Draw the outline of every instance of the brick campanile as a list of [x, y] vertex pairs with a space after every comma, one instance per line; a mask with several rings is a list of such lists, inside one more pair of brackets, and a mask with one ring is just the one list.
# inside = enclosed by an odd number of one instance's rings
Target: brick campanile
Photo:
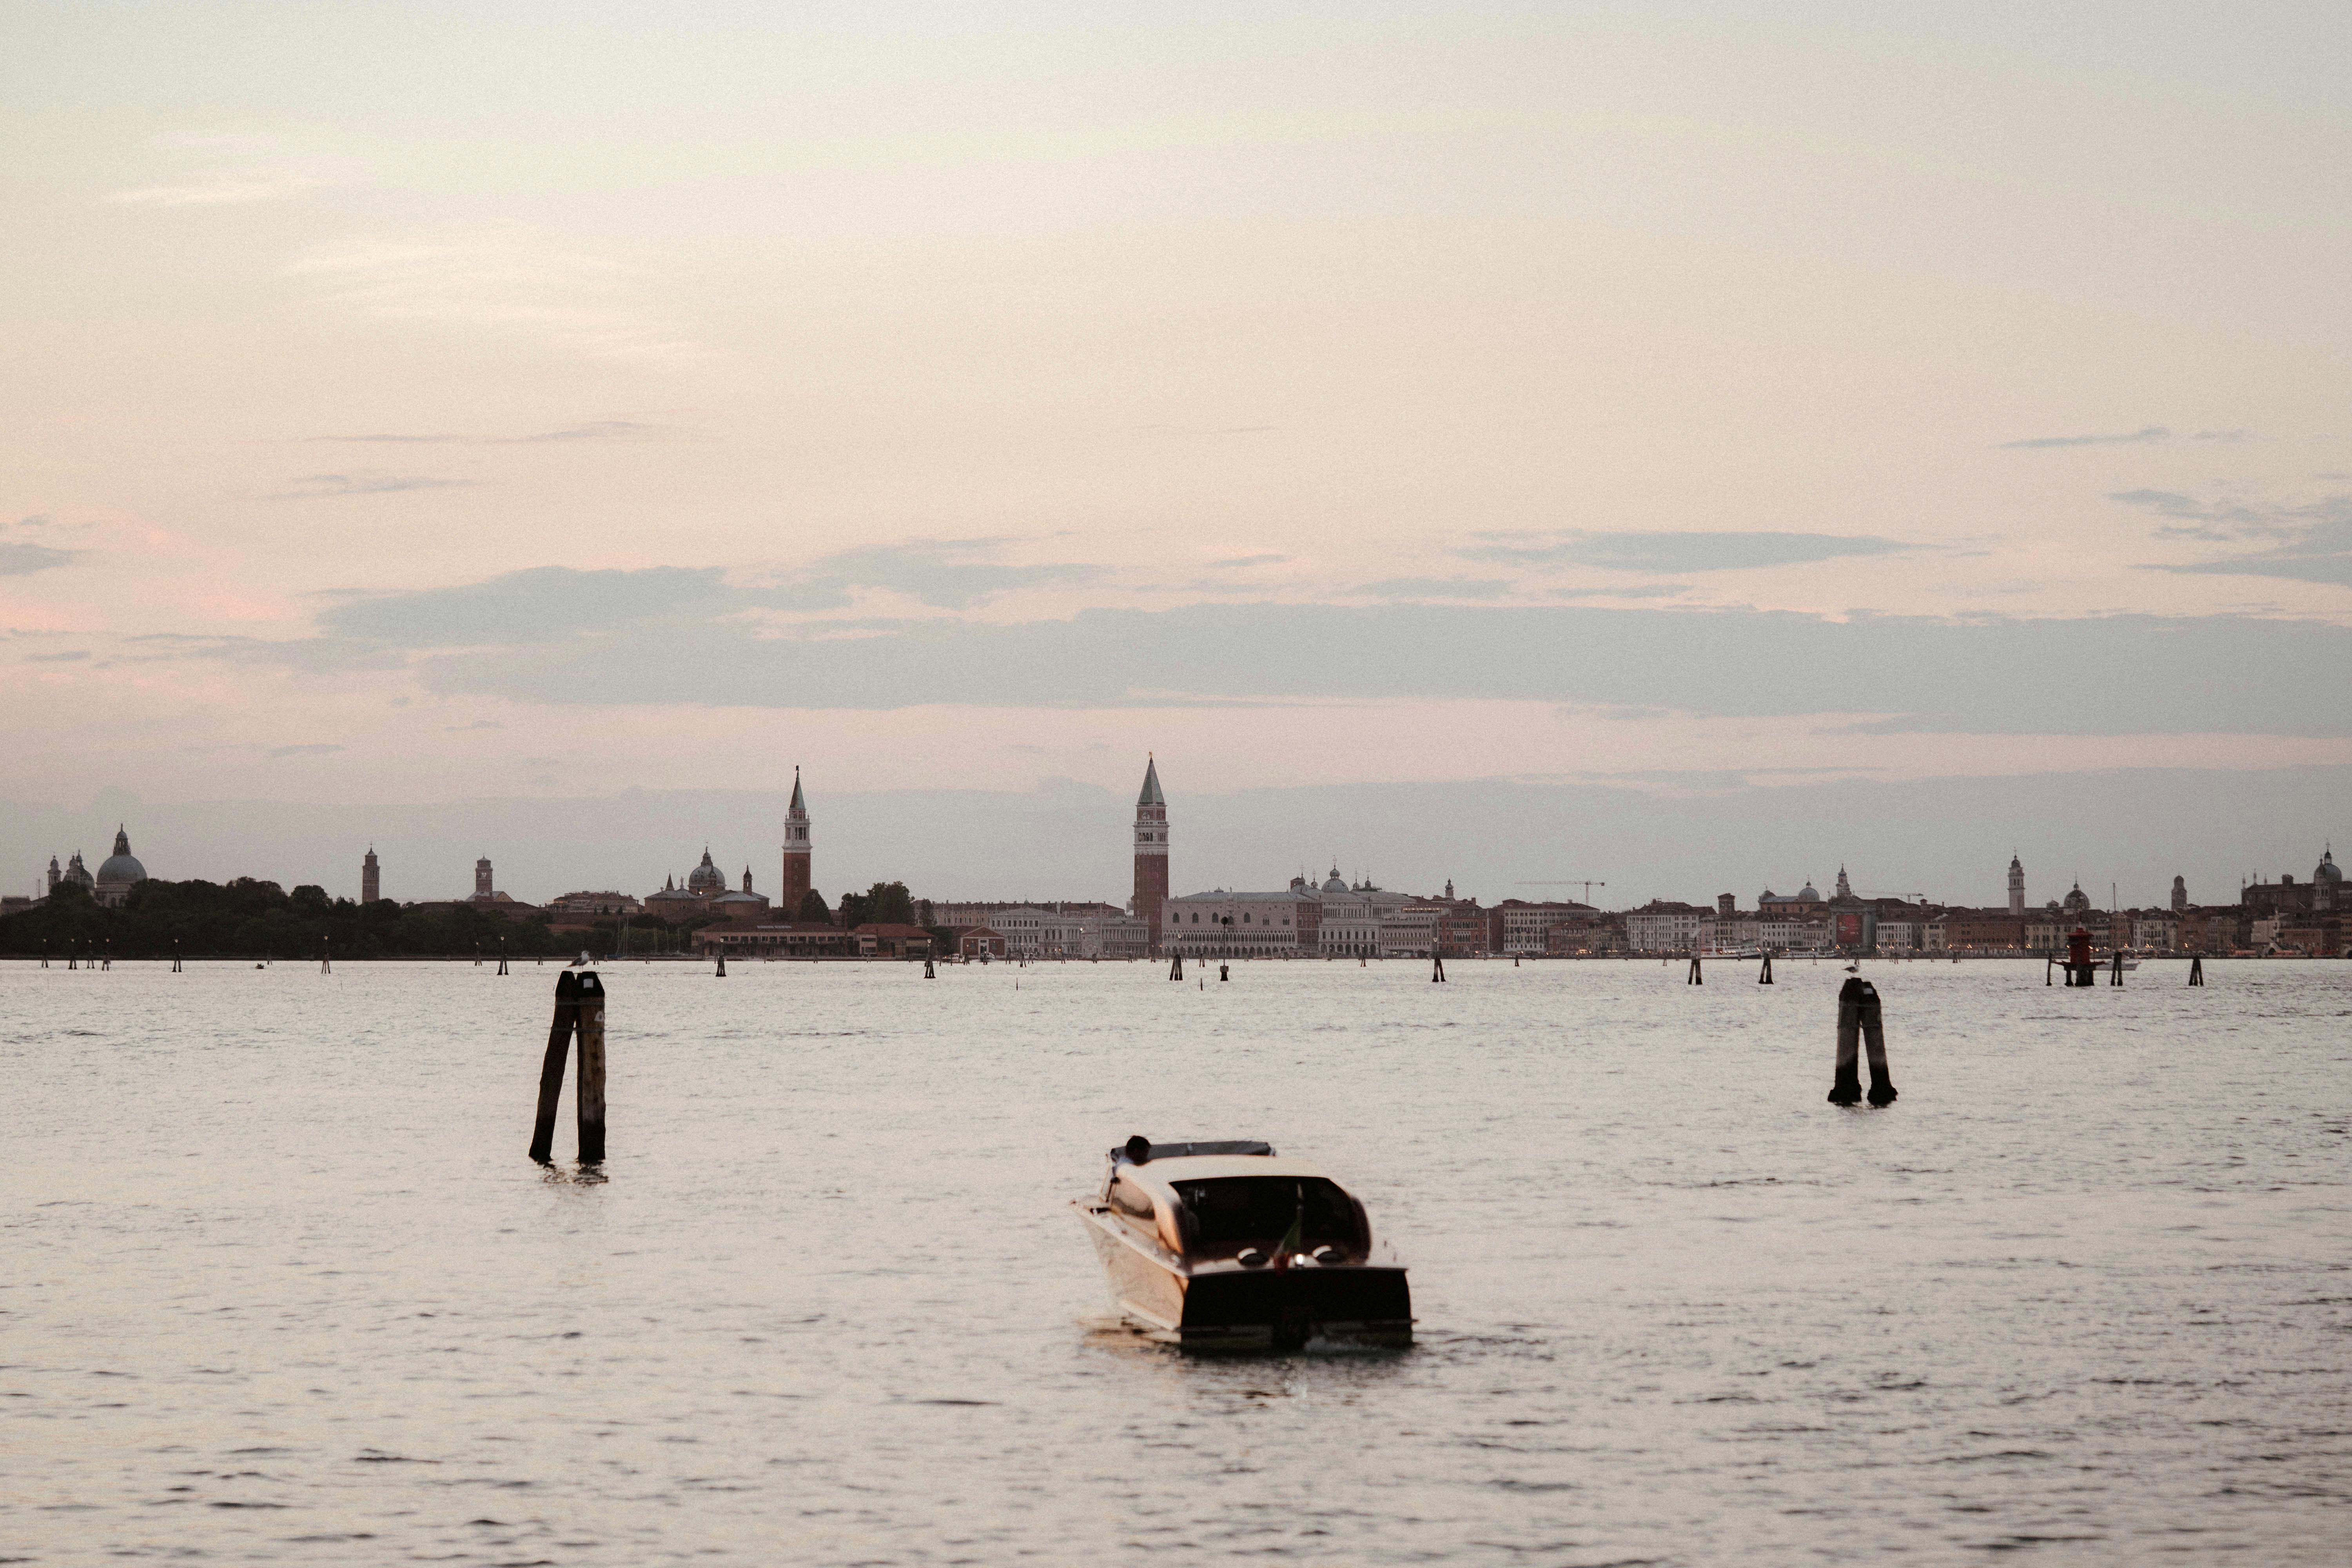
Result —
[[362, 902], [367, 905], [377, 901], [381, 899], [380, 862], [372, 844], [363, 858], [362, 875]]
[[1134, 826], [1134, 888], [1132, 913], [1147, 920], [1150, 951], [1156, 954], [1160, 949], [1163, 906], [1170, 893], [1169, 839], [1165, 800], [1156, 773], [1156, 763], [1148, 756], [1147, 772], [1139, 798]]
[[810, 823], [797, 766], [794, 785], [784, 825], [780, 889], [773, 910], [778, 917], [788, 921], [798, 918], [799, 906], [811, 889], [812, 853]]

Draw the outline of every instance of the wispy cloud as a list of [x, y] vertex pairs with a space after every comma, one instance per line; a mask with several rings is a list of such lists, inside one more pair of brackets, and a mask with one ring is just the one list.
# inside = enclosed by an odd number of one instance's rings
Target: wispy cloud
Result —
[[2170, 430], [2160, 426], [2148, 426], [2131, 433], [2046, 437], [2012, 440], [2000, 444], [1999, 449], [2038, 449], [2136, 444], [2152, 444], [2168, 440], [2172, 436]]
[[292, 488], [278, 493], [273, 499], [289, 500], [311, 499], [383, 494], [467, 486], [473, 481], [426, 477], [378, 474], [319, 474], [292, 480]]
[[1287, 563], [1291, 558], [1282, 554], [1268, 553], [1223, 558], [1212, 561], [1207, 565], [1216, 569], [1241, 569]]
[[2279, 541], [2269, 550], [2192, 563], [2147, 563], [2141, 568], [2183, 574], [2248, 575], [2352, 587], [2352, 497], [2336, 496], [2300, 507], [2256, 508], [2235, 502], [2204, 502], [2170, 491], [2136, 490], [2115, 493], [2110, 499], [2167, 517], [2188, 520], [2187, 523], [2160, 526], [2153, 531], [2158, 538], [2226, 542], [2267, 539]]
[[877, 588], [904, 594], [930, 607], [952, 610], [970, 609], [1011, 591], [1046, 584], [1093, 582], [1106, 574], [1103, 567], [1078, 563], [1011, 563], [999, 559], [1013, 541], [998, 537], [958, 540], [916, 540], [842, 552], [815, 562], [803, 585]]
[[63, 566], [87, 552], [79, 551], [59, 549], [31, 542], [0, 542], [0, 576], [21, 576]]
[[1487, 600], [1500, 597], [1510, 591], [1511, 584], [1505, 579], [1456, 577], [1446, 578], [1421, 577], [1394, 578], [1363, 584], [1354, 591], [1356, 595], [1394, 602], [1433, 600]]
[[513, 437], [471, 437], [454, 434], [378, 433], [311, 437], [303, 439], [312, 444], [374, 444], [500, 446], [646, 439], [664, 428], [653, 424], [625, 420], [602, 420], [554, 430]]
[[265, 753], [270, 760], [301, 756], [314, 756], [332, 754], [346, 750], [343, 745], [337, 743], [301, 743], [266, 748]]
[[1762, 568], [1816, 563], [1835, 558], [1877, 556], [1918, 548], [1891, 538], [1783, 531], [1519, 531], [1483, 532], [1475, 536], [1484, 542], [1455, 552], [1465, 559], [1500, 563], [1580, 565], [1625, 572], [1672, 573]]
[[171, 208], [232, 205], [282, 200], [303, 194], [323, 184], [316, 179], [297, 174], [247, 178], [224, 177], [186, 184], [146, 187], [112, 192], [101, 199], [111, 205]]
[[315, 250], [294, 262], [288, 273], [313, 284], [327, 300], [376, 320], [436, 325], [494, 335], [529, 336], [590, 358], [673, 362], [697, 356], [698, 351], [635, 300], [642, 283], [634, 269], [617, 261], [538, 243], [526, 236], [501, 236], [446, 242], [392, 241]]
[[92, 657], [89, 651], [71, 651], [48, 654], [33, 654], [26, 656], [27, 662], [71, 662], [88, 660]]

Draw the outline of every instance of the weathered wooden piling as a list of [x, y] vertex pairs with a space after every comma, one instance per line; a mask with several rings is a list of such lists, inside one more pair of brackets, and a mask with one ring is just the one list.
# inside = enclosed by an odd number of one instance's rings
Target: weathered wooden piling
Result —
[[2193, 956], [2187, 984], [2193, 987], [2202, 987], [2206, 984], [2201, 965], [2201, 955]]
[[502, 938], [497, 974], [500, 976], [506, 976], [509, 974], [508, 950], [506, 941]]
[[1219, 968], [1219, 976], [1221, 983], [1228, 982], [1230, 978], [1230, 963], [1220, 963]]
[[581, 973], [578, 1006], [580, 1070], [577, 1098], [579, 1159], [583, 1163], [601, 1163], [605, 1156], [605, 1105], [604, 996], [598, 975], [592, 972]]
[[1179, 952], [1172, 955], [1171, 968], [1168, 977], [1171, 981], [1180, 982], [1184, 977], [1182, 953]]
[[1695, 952], [1690, 955], [1685, 981], [1685, 984], [1704, 984], [1701, 957]]
[[1770, 954], [1767, 952], [1762, 957], [1758, 984], [1772, 984], [1776, 983], [1774, 979]]
[[551, 1161], [554, 1127], [570, 1041], [577, 1027], [580, 975], [568, 969], [559, 975], [551, 1024], [542, 1064], [536, 1118], [530, 1155], [535, 1161], [544, 1164]]
[[325, 974], [331, 973], [331, 945], [329, 940], [322, 938], [321, 964], [320, 973]]
[[717, 956], [714, 976], [722, 978], [727, 976], [726, 962], [723, 952]]
[[1433, 971], [1431, 978], [1433, 983], [1444, 983], [1446, 979], [1444, 968], [1442, 955], [1433, 949]]
[[936, 973], [933, 958], [926, 957], [924, 961], [924, 979], [936, 979]]
[[184, 973], [184, 969], [179, 942], [175, 939], [174, 949], [171, 972], [175, 973]]
[[2124, 984], [2125, 959], [2119, 947], [2113, 954], [2109, 985], [2119, 988]]
[[1847, 979], [1841, 990], [1836, 1034], [1836, 1061], [1833, 1086], [1827, 1098], [1830, 1103], [1843, 1106], [1855, 1104], [1864, 1098], [1859, 1080], [1860, 1058], [1865, 1042], [1872, 1080], [1867, 1101], [1875, 1108], [1890, 1104], [1897, 1098], [1886, 1060], [1881, 1002], [1872, 984], [1855, 977]]

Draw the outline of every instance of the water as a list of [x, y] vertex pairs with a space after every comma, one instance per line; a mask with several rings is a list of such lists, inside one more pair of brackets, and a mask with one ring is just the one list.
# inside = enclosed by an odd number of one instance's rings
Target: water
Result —
[[[2343, 1563], [2352, 1544], [2352, 1278], [2347, 1260], [2352, 963], [2221, 963], [2202, 991], [2153, 963], [2121, 990], [2045, 988], [2029, 963], [1876, 966], [1901, 1103], [1880, 1113], [1828, 1108], [1836, 967], [1786, 963], [1769, 990], [1727, 963], [1698, 989], [1654, 963], [1456, 964], [1447, 986], [1406, 963], [1248, 965], [1202, 989], [1141, 964], [942, 969], [792, 965], [609, 967], [612, 1155], [604, 1184], [551, 1178], [523, 1158], [554, 967], [228, 965], [87, 973], [0, 965], [9, 1136], [0, 1335], [0, 1557], [18, 1562], [951, 1563], [1273, 1561], [1569, 1564], [1963, 1561], [2017, 1548], [2078, 1561]], [[1410, 1352], [1189, 1362], [1112, 1327], [1098, 1268], [1066, 1201], [1099, 1179], [1102, 1150], [1134, 1133], [1264, 1137], [1349, 1184], [1412, 1267], [1421, 1342]]]

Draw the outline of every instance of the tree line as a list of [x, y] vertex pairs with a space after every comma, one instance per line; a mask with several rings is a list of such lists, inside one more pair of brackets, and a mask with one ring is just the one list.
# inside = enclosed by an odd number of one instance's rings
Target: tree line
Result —
[[[309, 958], [324, 953], [353, 959], [493, 955], [502, 951], [518, 957], [557, 956], [577, 952], [584, 942], [580, 933], [554, 931], [543, 912], [501, 913], [497, 907], [456, 903], [408, 907], [388, 900], [366, 903], [330, 897], [317, 885], [299, 885], [289, 892], [274, 882], [241, 877], [227, 882], [146, 880], [132, 886], [120, 908], [102, 907], [78, 883], [61, 883], [34, 907], [0, 918], [0, 952], [18, 957], [87, 955], [131, 959], [169, 957]], [[852, 927], [866, 923], [930, 924], [930, 901], [913, 900], [903, 881], [842, 895], [837, 910], [813, 889], [791, 918]], [[678, 945], [710, 920], [669, 921], [632, 916], [632, 931], [673, 933]], [[613, 921], [599, 921], [593, 947], [609, 953]]]

